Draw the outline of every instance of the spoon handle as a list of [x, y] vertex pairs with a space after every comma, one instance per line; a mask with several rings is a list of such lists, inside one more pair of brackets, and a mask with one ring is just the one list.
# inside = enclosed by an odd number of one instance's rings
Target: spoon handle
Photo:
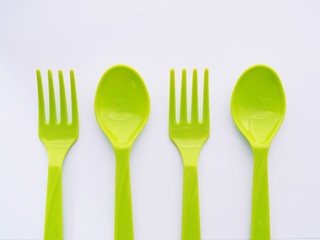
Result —
[[130, 149], [115, 149], [116, 161], [116, 173], [115, 206], [115, 212], [114, 235], [114, 240], [133, 240], [134, 238], [133, 226], [132, 207], [131, 193], [130, 176], [130, 164], [129, 160], [130, 154]]
[[252, 201], [252, 212], [251, 235], [251, 240], [270, 240], [270, 224], [269, 207], [268, 184], [268, 148], [253, 148], [254, 160], [253, 186]]
[[198, 184], [198, 173], [197, 166], [190, 165], [184, 165], [184, 172], [183, 195], [183, 202], [182, 225], [182, 240], [201, 240], [200, 225], [200, 214], [199, 207]]

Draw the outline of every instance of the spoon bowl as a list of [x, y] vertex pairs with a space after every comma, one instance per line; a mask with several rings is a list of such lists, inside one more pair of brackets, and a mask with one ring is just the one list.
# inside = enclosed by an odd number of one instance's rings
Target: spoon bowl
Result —
[[124, 65], [118, 65], [109, 69], [102, 77], [98, 86], [95, 98], [95, 112], [98, 123], [113, 145], [131, 145], [142, 130], [146, 123], [150, 112], [150, 102], [147, 89], [140, 75], [133, 69]]
[[245, 71], [240, 77], [236, 85], [232, 96], [231, 107], [232, 115], [236, 125], [249, 142], [252, 145], [261, 146], [265, 145], [270, 146], [272, 139], [280, 127], [285, 115], [286, 106], [285, 95], [280, 79], [274, 70], [267, 66], [263, 65], [256, 65]]

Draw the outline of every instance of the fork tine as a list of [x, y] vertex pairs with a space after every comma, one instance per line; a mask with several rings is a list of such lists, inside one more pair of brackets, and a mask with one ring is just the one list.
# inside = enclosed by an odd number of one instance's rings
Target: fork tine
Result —
[[77, 101], [76, 86], [74, 72], [72, 69], [70, 72], [70, 79], [71, 91], [72, 109], [72, 124], [78, 126], [78, 106]]
[[60, 99], [60, 113], [61, 123], [65, 124], [68, 123], [67, 105], [66, 101], [66, 97], [64, 81], [63, 74], [61, 70], [60, 69], [58, 73], [59, 77], [59, 81]]
[[40, 70], [36, 70], [37, 79], [38, 97], [38, 118], [39, 124], [44, 124], [46, 122], [45, 117], [45, 110], [44, 97], [43, 90], [42, 79]]
[[54, 86], [53, 82], [52, 71], [50, 70], [48, 70], [48, 78], [49, 96], [49, 114], [50, 112], [49, 118], [51, 123], [55, 123], [56, 121], [56, 106], [55, 97]]
[[182, 123], [186, 123], [187, 121], [187, 94], [186, 71], [184, 68], [182, 72], [181, 90], [180, 110], [180, 122]]
[[191, 121], [194, 122], [198, 122], [198, 82], [197, 69], [194, 69], [193, 71], [193, 75], [192, 92], [192, 98], [191, 115]]
[[169, 105], [169, 123], [172, 124], [176, 123], [176, 108], [175, 91], [175, 73], [174, 69], [171, 69], [170, 74], [170, 88]]
[[209, 108], [209, 73], [208, 69], [205, 69], [204, 74], [204, 80], [203, 97], [203, 123], [205, 124], [209, 124], [210, 119]]

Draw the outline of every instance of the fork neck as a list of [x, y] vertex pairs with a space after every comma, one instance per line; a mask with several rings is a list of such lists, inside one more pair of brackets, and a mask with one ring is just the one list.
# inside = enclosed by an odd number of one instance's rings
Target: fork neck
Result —
[[179, 151], [182, 157], [184, 166], [187, 167], [197, 167], [198, 165], [198, 158], [200, 151], [200, 149], [194, 148], [180, 148]]
[[54, 167], [62, 167], [64, 160], [65, 157], [68, 151], [68, 148], [62, 147], [47, 147], [48, 156], [49, 166]]

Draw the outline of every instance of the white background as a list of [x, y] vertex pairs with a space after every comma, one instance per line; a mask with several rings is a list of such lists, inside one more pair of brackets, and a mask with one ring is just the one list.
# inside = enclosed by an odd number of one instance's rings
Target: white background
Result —
[[188, 0], [80, 1], [0, 0], [0, 190], [0, 239], [41, 239], [43, 235], [47, 173], [47, 154], [37, 135], [37, 91], [35, 71], [39, 67], [45, 77], [46, 69], [51, 69], [56, 73], [58, 69], [63, 69], [67, 77], [68, 70], [75, 69], [79, 104], [80, 132], [79, 139], [66, 157], [63, 173], [64, 234], [66, 240], [90, 240], [113, 239], [114, 177], [115, 161], [111, 146], [96, 122], [93, 107], [95, 91], [100, 78], [109, 67], [121, 63], [134, 67], [145, 80], [151, 99], [151, 113], [148, 123], [132, 149], [131, 160], [131, 177], [135, 235], [136, 240], [180, 240], [182, 191], [182, 162], [177, 150], [168, 137], [168, 97], [170, 68], [175, 68], [180, 76], [181, 68], [187, 68], [189, 77], [193, 68], [198, 68], [201, 76], [205, 67], [210, 69], [211, 136], [201, 153], [199, 161], [199, 185], [201, 208], [202, 239], [248, 239], [250, 231], [252, 168], [252, 156], [250, 148], [233, 123], [230, 112], [230, 98], [237, 79], [246, 68], [254, 64], [263, 63], [275, 69], [282, 80], [287, 99], [287, 111], [285, 120], [272, 145], [269, 156], [269, 176], [272, 238], [302, 239], [307, 238], [320, 238], [320, 48], [320, 1], [192, 1]]

